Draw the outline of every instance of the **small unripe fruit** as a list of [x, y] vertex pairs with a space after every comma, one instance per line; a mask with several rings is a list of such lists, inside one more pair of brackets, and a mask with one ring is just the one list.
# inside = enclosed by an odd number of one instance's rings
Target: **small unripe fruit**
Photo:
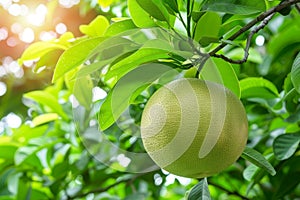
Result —
[[210, 176], [223, 170], [235, 162], [241, 155], [246, 145], [248, 133], [248, 124], [246, 114], [243, 106], [239, 99], [229, 90], [222, 85], [215, 83], [192, 78], [180, 79], [171, 82], [157, 90], [148, 101], [143, 112], [141, 123], [141, 134], [144, 146], [147, 152], [156, 164], [167, 171], [176, 175], [194, 178], [200, 178]]

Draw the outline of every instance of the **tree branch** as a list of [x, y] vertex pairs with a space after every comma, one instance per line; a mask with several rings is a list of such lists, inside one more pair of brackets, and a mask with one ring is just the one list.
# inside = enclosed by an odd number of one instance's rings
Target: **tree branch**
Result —
[[[255, 29], [250, 34], [248, 38], [247, 44], [248, 46], [251, 44], [248, 44], [253, 36], [253, 35], [266, 26], [266, 24], [274, 14], [287, 7], [298, 3], [300, 0], [287, 0], [282, 3], [278, 5], [259, 15], [258, 17], [251, 21], [230, 37], [229, 36], [228, 40], [232, 41], [234, 40], [242, 34], [250, 29], [256, 24], [260, 22], [262, 22], [262, 24]], [[209, 53], [210, 56], [218, 57], [223, 59], [229, 62], [238, 63], [242, 63], [246, 61], [248, 56], [248, 51], [246, 52], [245, 50], [245, 55], [243, 59], [239, 61], [235, 61], [223, 55], [220, 55], [216, 54], [219, 50], [223, 49], [228, 44], [223, 42]], [[247, 49], [247, 45], [245, 49], [246, 51]]]
[[226, 55], [219, 54], [215, 54], [211, 55], [211, 56], [224, 59], [225, 61], [236, 64], [241, 64], [247, 61], [249, 55], [249, 51], [251, 43], [252, 37], [253, 39], [254, 34], [258, 33], [259, 31], [265, 27], [275, 14], [276, 13], [272, 13], [272, 14], [263, 20], [261, 24], [251, 31], [248, 36], [246, 46], [244, 50], [244, 57], [240, 60], [234, 60], [225, 56]]

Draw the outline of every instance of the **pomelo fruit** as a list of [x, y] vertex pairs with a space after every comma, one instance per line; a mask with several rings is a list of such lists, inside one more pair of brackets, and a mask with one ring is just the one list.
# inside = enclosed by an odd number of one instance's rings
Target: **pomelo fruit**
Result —
[[161, 87], [151, 96], [144, 109], [141, 121], [141, 135], [144, 146], [148, 154], [159, 167], [173, 174], [186, 177], [195, 178], [207, 177], [220, 172], [235, 162], [241, 155], [245, 147], [248, 136], [248, 123], [245, 110], [241, 102], [230, 90], [219, 84], [194, 78], [182, 78], [171, 82]]

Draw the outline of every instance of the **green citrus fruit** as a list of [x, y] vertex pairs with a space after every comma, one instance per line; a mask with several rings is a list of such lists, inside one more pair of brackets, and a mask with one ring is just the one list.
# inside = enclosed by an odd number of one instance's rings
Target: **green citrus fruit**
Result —
[[147, 152], [156, 164], [160, 167], [171, 173], [181, 176], [195, 178], [200, 178], [210, 176], [223, 170], [234, 163], [241, 155], [245, 147], [248, 134], [248, 124], [246, 114], [243, 106], [239, 99], [229, 90], [222, 85], [215, 83], [192, 78], [183, 78], [171, 82], [165, 85], [156, 91], [149, 100], [144, 109], [141, 122], [141, 134], [144, 146]]

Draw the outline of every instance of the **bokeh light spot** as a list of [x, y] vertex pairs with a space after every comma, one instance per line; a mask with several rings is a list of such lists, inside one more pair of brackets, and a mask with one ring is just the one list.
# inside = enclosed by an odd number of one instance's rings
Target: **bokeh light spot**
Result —
[[257, 36], [255, 42], [256, 40], [256, 45], [259, 46], [263, 46], [265, 42], [265, 40], [264, 36], [260, 35]]
[[19, 16], [21, 13], [22, 9], [20, 5], [18, 4], [13, 4], [9, 6], [8, 11], [10, 15], [15, 16]]
[[23, 28], [23, 27], [20, 23], [16, 22], [17, 23], [13, 23], [11, 26], [11, 31], [16, 34], [18, 34], [22, 32]]
[[12, 36], [13, 37], [9, 37], [6, 42], [9, 47], [15, 47], [18, 43], [18, 39], [16, 37]]
[[5, 94], [7, 91], [7, 87], [5, 83], [1, 82], [0, 83], [0, 96], [6, 95]]
[[9, 8], [12, 3], [12, 1], [10, 0], [1, 0], [0, 2], [0, 6], [1, 4], [4, 9], [5, 9]]
[[43, 41], [47, 41], [55, 39], [57, 36], [57, 34], [53, 31], [42, 31], [39, 36], [39, 39]]
[[20, 36], [20, 40], [26, 43], [32, 43], [34, 41], [35, 37], [34, 31], [30, 28], [25, 28], [23, 32], [21, 34], [20, 32], [19, 38]]
[[13, 113], [9, 113], [5, 118], [6, 124], [9, 126], [7, 127], [14, 128], [19, 128], [21, 126], [22, 122], [21, 118], [17, 115]]
[[5, 40], [6, 40], [8, 36], [8, 32], [7, 28], [3, 27], [1, 28], [0, 29], [0, 41]]
[[47, 5], [41, 4], [39, 4], [36, 9], [35, 11], [36, 13], [37, 14], [41, 16], [45, 16], [47, 14], [48, 10], [46, 6]]
[[55, 29], [58, 34], [63, 34], [67, 31], [67, 27], [64, 23], [60, 23], [56, 25]]

